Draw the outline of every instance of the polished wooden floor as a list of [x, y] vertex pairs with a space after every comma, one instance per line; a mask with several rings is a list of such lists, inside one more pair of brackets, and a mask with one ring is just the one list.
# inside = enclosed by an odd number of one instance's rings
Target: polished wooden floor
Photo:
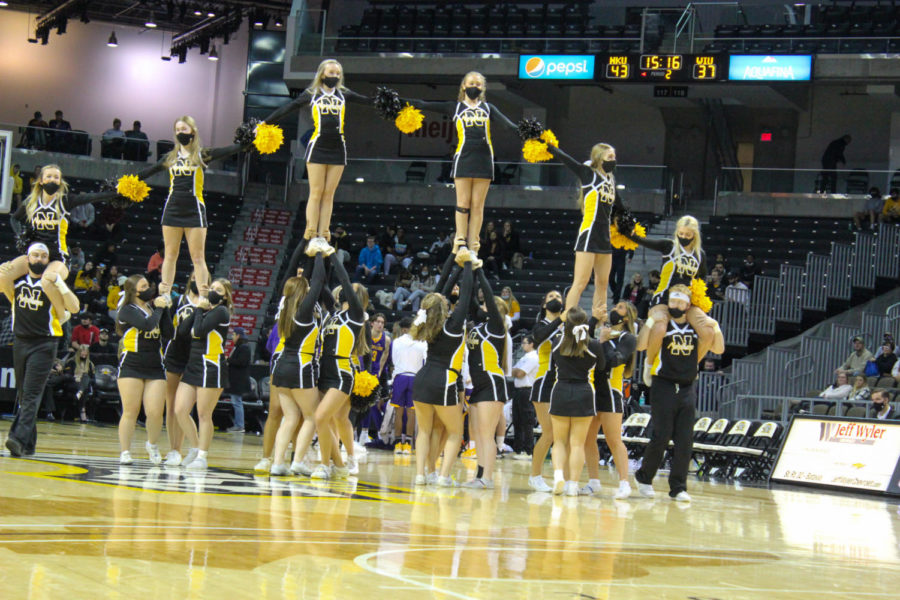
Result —
[[[319, 484], [304, 478], [258, 478], [250, 470], [260, 453], [260, 438], [248, 435], [217, 435], [210, 453], [210, 472], [197, 476], [150, 466], [143, 451], [143, 432], [138, 432], [132, 452], [138, 460], [130, 468], [118, 466], [116, 429], [77, 425], [41, 424], [37, 455], [26, 460], [0, 456], [0, 597], [4, 599], [286, 599], [300, 598], [390, 600], [430, 598], [527, 599], [745, 599], [900, 598], [900, 515], [897, 504], [877, 498], [827, 494], [819, 491], [747, 488], [691, 481], [692, 504], [676, 505], [663, 494], [654, 499], [611, 500], [612, 475], [603, 472], [604, 489], [599, 496], [570, 498], [528, 493], [528, 463], [501, 460], [496, 489], [479, 491], [414, 488], [410, 458], [371, 451], [357, 479]], [[4, 442], [8, 423], [2, 423], [0, 438]], [[460, 465], [457, 479], [467, 477]]]

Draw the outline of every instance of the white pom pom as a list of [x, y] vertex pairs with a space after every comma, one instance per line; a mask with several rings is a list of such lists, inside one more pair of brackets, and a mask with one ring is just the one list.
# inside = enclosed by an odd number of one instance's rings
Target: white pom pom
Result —
[[418, 326], [423, 325], [426, 321], [427, 317], [427, 313], [425, 309], [419, 309], [417, 312], [416, 317], [412, 325]]
[[575, 338], [578, 343], [588, 338], [588, 326], [585, 324], [580, 324], [582, 325], [575, 326], [572, 331]]

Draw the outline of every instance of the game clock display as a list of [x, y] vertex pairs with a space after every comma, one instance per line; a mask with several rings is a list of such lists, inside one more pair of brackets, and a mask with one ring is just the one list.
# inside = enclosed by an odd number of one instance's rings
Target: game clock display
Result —
[[650, 81], [658, 83], [679, 82], [685, 83], [715, 81], [728, 81], [728, 55], [641, 54], [606, 54], [596, 56], [595, 80], [615, 82], [633, 82]]

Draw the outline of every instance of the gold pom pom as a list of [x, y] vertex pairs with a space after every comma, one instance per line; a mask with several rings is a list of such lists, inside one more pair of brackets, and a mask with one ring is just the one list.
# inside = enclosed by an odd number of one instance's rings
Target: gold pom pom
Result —
[[[621, 234], [614, 223], [610, 225], [610, 241], [613, 247], [616, 248], [626, 250], [634, 250], [638, 248], [638, 244]], [[635, 223], [633, 235], [637, 237], [646, 237], [646, 229], [639, 223]]]
[[399, 112], [395, 120], [395, 126], [402, 132], [406, 134], [410, 134], [421, 128], [424, 120], [424, 115], [420, 110], [407, 103], [405, 107]]
[[549, 129], [545, 129], [541, 135], [541, 140], [547, 144], [555, 147], [559, 147], [559, 142], [557, 136]]
[[280, 148], [284, 140], [283, 130], [278, 126], [265, 123], [260, 123], [257, 127], [254, 141], [252, 142], [260, 154], [272, 154]]
[[136, 175], [124, 175], [118, 179], [116, 189], [119, 194], [133, 202], [138, 203], [144, 201], [148, 196], [151, 188], [143, 181], [139, 179]]
[[701, 279], [694, 278], [691, 283], [691, 304], [701, 309], [705, 313], [709, 313], [712, 308], [712, 302], [707, 294], [707, 284]]
[[367, 371], [361, 371], [356, 374], [353, 390], [353, 394], [362, 398], [369, 397], [379, 384], [378, 378]]
[[534, 139], [529, 139], [524, 142], [522, 150], [523, 158], [527, 161], [532, 163], [543, 162], [547, 161], [553, 158], [552, 154], [547, 149], [547, 143]]

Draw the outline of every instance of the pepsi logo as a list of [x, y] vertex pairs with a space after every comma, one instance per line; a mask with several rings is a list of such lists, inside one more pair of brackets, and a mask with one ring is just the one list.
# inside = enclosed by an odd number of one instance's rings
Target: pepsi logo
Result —
[[538, 56], [534, 56], [527, 60], [525, 67], [526, 74], [530, 77], [536, 78], [541, 76], [545, 69], [545, 64], [542, 58]]

